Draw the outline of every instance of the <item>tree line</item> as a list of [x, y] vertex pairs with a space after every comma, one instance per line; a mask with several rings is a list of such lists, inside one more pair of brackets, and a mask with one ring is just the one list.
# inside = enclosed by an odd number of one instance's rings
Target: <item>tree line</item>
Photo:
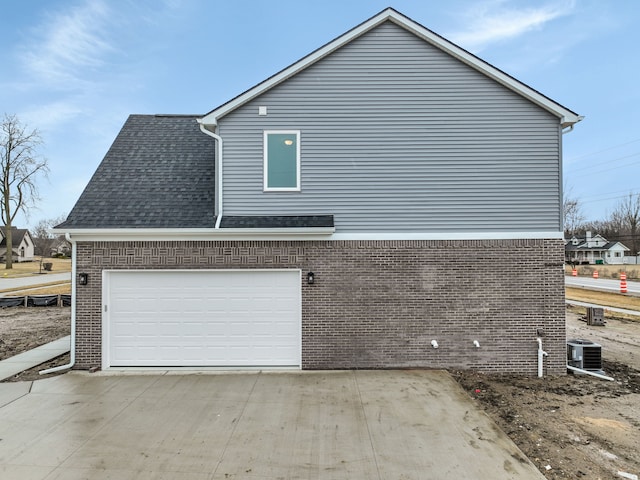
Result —
[[619, 241], [630, 249], [630, 255], [638, 255], [640, 251], [640, 193], [629, 193], [628, 195], [620, 199], [606, 219], [588, 221], [583, 214], [580, 202], [577, 198], [565, 197], [563, 204], [565, 238], [578, 237], [583, 237], [587, 231], [600, 234], [610, 241]]

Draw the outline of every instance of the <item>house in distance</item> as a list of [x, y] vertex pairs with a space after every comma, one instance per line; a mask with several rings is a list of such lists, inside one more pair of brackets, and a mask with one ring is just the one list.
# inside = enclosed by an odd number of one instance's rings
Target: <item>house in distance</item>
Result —
[[[34, 260], [34, 242], [28, 229], [20, 229], [16, 227], [12, 227], [12, 260], [15, 262], [30, 262]], [[5, 262], [7, 253], [7, 231], [7, 227], [5, 226], [0, 227], [0, 262]]]
[[485, 371], [536, 374], [538, 336], [544, 339], [546, 374], [566, 373], [561, 172], [561, 139], [582, 117], [393, 9], [386, 9], [262, 82], [203, 115], [130, 115], [69, 216], [56, 230], [69, 234], [74, 250], [75, 368], [162, 367], [288, 367], [306, 369], [396, 368], [471, 368]]
[[592, 236], [592, 232], [587, 231], [584, 237], [580, 237], [574, 236], [565, 243], [565, 263], [577, 265], [584, 264], [616, 264], [635, 263], [635, 257], [625, 257], [625, 253], [631, 250], [620, 242], [610, 242], [605, 238], [598, 234]]

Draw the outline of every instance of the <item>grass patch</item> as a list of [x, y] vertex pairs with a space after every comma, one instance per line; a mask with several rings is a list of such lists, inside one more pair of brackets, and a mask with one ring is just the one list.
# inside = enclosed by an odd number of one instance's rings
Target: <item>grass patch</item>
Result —
[[[577, 265], [576, 268], [578, 276], [592, 277], [593, 272], [597, 270], [600, 278], [611, 278], [615, 279], [619, 278], [619, 274], [624, 271], [627, 275], [627, 280], [640, 279], [640, 265]], [[570, 275], [572, 274], [572, 269], [571, 265], [565, 265], [565, 274]]]
[[565, 295], [567, 299], [572, 300], [593, 303], [599, 305], [640, 311], [640, 297], [626, 296], [621, 294], [604, 292], [597, 291], [578, 288], [567, 287], [565, 290]]
[[[41, 257], [35, 257], [33, 262], [13, 262], [13, 269], [7, 270], [4, 263], [0, 264], [0, 277], [5, 278], [12, 278], [30, 276], [41, 272], [40, 258]], [[56, 273], [71, 272], [71, 259], [47, 258], [43, 258], [41, 263], [52, 263], [52, 269], [50, 273]], [[42, 268], [42, 272], [46, 271]]]
[[50, 295], [71, 294], [71, 284], [67, 283], [69, 284], [55, 285], [47, 287], [40, 287], [35, 289], [23, 290], [11, 292], [10, 296], [42, 295]]
[[0, 290], [0, 293], [10, 296], [30, 295], [39, 294], [62, 294], [71, 293], [71, 282], [51, 282], [40, 285], [33, 288], [25, 288], [23, 287]]

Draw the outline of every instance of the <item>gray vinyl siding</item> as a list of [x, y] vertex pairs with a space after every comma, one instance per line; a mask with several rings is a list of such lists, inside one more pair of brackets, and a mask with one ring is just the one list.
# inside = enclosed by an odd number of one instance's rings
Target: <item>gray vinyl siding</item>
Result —
[[[421, 232], [560, 231], [560, 127], [558, 118], [391, 22], [386, 22], [219, 120], [219, 134], [224, 138], [224, 215], [310, 215], [333, 214], [337, 232]], [[301, 130], [301, 192], [263, 193], [263, 130]], [[258, 116], [258, 106], [268, 106], [268, 116]]]

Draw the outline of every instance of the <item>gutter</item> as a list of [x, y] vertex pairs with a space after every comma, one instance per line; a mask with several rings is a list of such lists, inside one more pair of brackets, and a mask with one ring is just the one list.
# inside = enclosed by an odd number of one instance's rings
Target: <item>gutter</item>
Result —
[[90, 241], [156, 241], [160, 240], [175, 241], [222, 240], [248, 240], [267, 237], [274, 240], [284, 240], [288, 239], [297, 240], [301, 238], [322, 239], [333, 236], [335, 232], [335, 227], [302, 227], [298, 228], [229, 228], [181, 229], [177, 228], [167, 229], [137, 228], [119, 229], [115, 228], [103, 229], [96, 228], [84, 229], [53, 230], [54, 233], [63, 233], [73, 235], [75, 240]]
[[222, 164], [223, 165], [223, 138], [208, 129], [206, 129], [204, 123], [202, 123], [202, 119], [197, 119], [201, 132], [213, 138], [217, 141], [217, 147], [215, 162], [216, 162], [217, 186], [216, 185], [217, 203], [218, 210], [217, 213], [217, 217], [214, 229], [220, 229], [220, 225], [222, 220], [223, 214], [222, 176], [223, 172]]
[[577, 119], [578, 120], [574, 123], [572, 123], [562, 129], [562, 133], [563, 135], [569, 133], [573, 131], [575, 123], [577, 123], [581, 121], [586, 117], [583, 116], [578, 116]]
[[67, 241], [71, 243], [72, 247], [72, 277], [71, 281], [72, 285], [71, 298], [71, 332], [70, 355], [70, 359], [68, 364], [63, 365], [39, 371], [39, 375], [43, 375], [71, 368], [75, 365], [76, 337], [76, 306], [77, 270], [77, 244], [75, 239], [72, 239], [70, 234], [66, 232], [65, 236]]
[[524, 232], [520, 231], [502, 232], [443, 232], [439, 233], [421, 232], [366, 232], [336, 233], [335, 227], [272, 228], [218, 228], [137, 228], [65, 228], [50, 230], [56, 234], [64, 234], [68, 233], [74, 236], [76, 240], [89, 241], [125, 241], [129, 240], [138, 241], [181, 240], [186, 241], [209, 240], [251, 240], [260, 237], [268, 236], [270, 240], [298, 240], [302, 237], [306, 240], [324, 239], [337, 240], [506, 240], [529, 239], [562, 239], [564, 233], [560, 231]]

